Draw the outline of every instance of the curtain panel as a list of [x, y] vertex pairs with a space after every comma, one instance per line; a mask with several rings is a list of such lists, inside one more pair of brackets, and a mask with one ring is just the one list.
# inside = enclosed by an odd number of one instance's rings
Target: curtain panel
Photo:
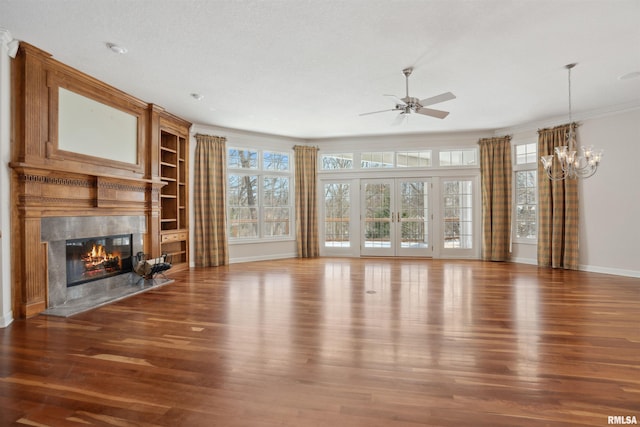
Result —
[[317, 213], [317, 154], [318, 148], [309, 146], [298, 146], [294, 146], [295, 164], [295, 202], [296, 224], [297, 256], [303, 258], [315, 257], [319, 256], [319, 243]]
[[196, 267], [205, 267], [225, 265], [229, 263], [226, 211], [226, 138], [221, 137], [198, 134], [196, 136], [194, 191], [194, 213], [195, 263]]
[[[578, 186], [577, 179], [572, 178], [558, 181], [553, 181], [549, 179], [542, 165], [538, 162], [538, 240], [537, 253], [538, 265], [556, 268], [573, 269], [578, 269]], [[555, 147], [565, 145], [570, 124], [538, 130], [538, 156], [553, 155]], [[557, 173], [560, 166], [556, 158], [552, 169]], [[575, 123], [574, 124], [574, 133], [577, 127]]]
[[483, 226], [482, 241], [482, 256], [483, 260], [500, 261], [505, 261], [509, 259], [511, 254], [512, 179], [512, 164], [510, 136], [479, 139], [480, 153]]

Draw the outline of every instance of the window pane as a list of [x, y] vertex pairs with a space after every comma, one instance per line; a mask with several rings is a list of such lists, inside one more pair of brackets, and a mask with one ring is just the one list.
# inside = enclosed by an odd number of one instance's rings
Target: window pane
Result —
[[439, 165], [442, 166], [450, 166], [451, 164], [451, 153], [448, 151], [441, 151], [439, 154]]
[[228, 176], [228, 196], [227, 200], [229, 207], [229, 234], [230, 238], [243, 238], [258, 237], [258, 211], [257, 207], [258, 199], [258, 191], [257, 187], [258, 179], [258, 175], [242, 175], [232, 174]]
[[394, 166], [393, 164], [394, 152], [366, 152], [361, 154], [361, 168], [389, 168]]
[[515, 174], [515, 199], [516, 203], [515, 212], [515, 237], [522, 239], [530, 239], [535, 240], [537, 237], [537, 201], [536, 197], [537, 191], [537, 171], [533, 170], [528, 170], [524, 171], [517, 171]]
[[254, 238], [258, 237], [258, 212], [256, 208], [231, 207], [230, 212], [230, 238]]
[[265, 176], [263, 182], [263, 206], [289, 206], [289, 177], [273, 176]]
[[443, 219], [444, 241], [444, 247], [448, 248], [471, 249], [473, 244], [473, 230], [472, 181], [463, 180], [465, 181], [444, 181], [443, 185], [444, 201], [444, 215]]
[[229, 175], [228, 178], [229, 184], [228, 204], [231, 206], [253, 206], [257, 205], [257, 187], [258, 177], [249, 175]]
[[350, 236], [349, 232], [350, 226], [350, 185], [345, 183], [332, 183], [324, 185], [325, 209], [324, 227], [325, 233], [324, 243], [326, 247], [350, 247]]
[[369, 248], [388, 248], [391, 244], [391, 214], [390, 210], [391, 202], [391, 186], [387, 183], [367, 183], [364, 187], [364, 237], [365, 238], [364, 245]]
[[266, 170], [289, 171], [289, 154], [276, 152], [271, 152], [265, 151], [263, 154], [263, 169]]
[[228, 167], [231, 168], [254, 169], [258, 168], [258, 151], [230, 148], [228, 151]]
[[463, 159], [461, 151], [452, 151], [451, 154], [451, 164], [454, 165], [460, 165], [464, 164], [462, 159]]
[[516, 145], [516, 165], [535, 163], [537, 162], [537, 143], [529, 143], [527, 144], [522, 144]]
[[400, 152], [396, 153], [396, 163], [397, 167], [431, 167], [431, 151], [420, 151], [418, 152]]
[[462, 153], [463, 156], [462, 160], [462, 164], [465, 165], [473, 165], [477, 164], [476, 155], [477, 151], [474, 149], [470, 149], [472, 150], [464, 150]]
[[470, 166], [477, 165], [477, 149], [454, 149], [452, 150], [441, 150], [439, 153], [440, 166]]
[[353, 169], [353, 153], [341, 153], [337, 154], [326, 154], [322, 155], [321, 159], [322, 168], [323, 170], [344, 169]]
[[289, 225], [290, 211], [292, 210], [288, 207], [280, 207], [276, 208], [264, 208], [264, 236], [269, 237], [278, 237], [287, 236], [290, 234]]

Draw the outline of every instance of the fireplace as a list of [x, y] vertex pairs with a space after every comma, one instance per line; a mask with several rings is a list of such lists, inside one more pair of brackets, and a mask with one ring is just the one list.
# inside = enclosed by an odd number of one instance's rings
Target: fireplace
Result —
[[116, 235], [66, 240], [66, 285], [69, 287], [125, 273], [132, 271], [132, 234], [126, 235]]
[[56, 217], [41, 218], [41, 240], [47, 244], [48, 264], [47, 308], [61, 307], [71, 301], [90, 300], [101, 294], [120, 288], [135, 286], [139, 277], [132, 272], [132, 256], [138, 252], [144, 251], [143, 237], [147, 230], [145, 216], [139, 215], [126, 216]]

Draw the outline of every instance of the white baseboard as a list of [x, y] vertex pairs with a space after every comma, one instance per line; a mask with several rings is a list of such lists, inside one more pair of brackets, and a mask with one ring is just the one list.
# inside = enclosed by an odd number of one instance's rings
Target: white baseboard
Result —
[[10, 311], [4, 316], [0, 317], [0, 328], [5, 328], [9, 326], [13, 321], [14, 320], [13, 317], [12, 311]]
[[259, 261], [264, 261], [280, 259], [296, 258], [298, 256], [294, 253], [278, 253], [280, 254], [264, 255], [257, 256], [251, 257], [237, 257], [229, 260], [230, 264], [250, 262]]
[[[640, 271], [613, 268], [597, 266], [587, 265], [582, 264], [578, 266], [578, 270], [583, 271], [597, 273], [607, 274], [630, 277], [636, 278], [640, 278]], [[537, 265], [537, 259], [521, 258], [512, 258], [511, 262], [534, 265]]]
[[524, 264], [533, 265], [537, 265], [537, 259], [536, 259], [535, 259], [514, 257], [510, 259], [511, 262]]
[[579, 270], [584, 271], [598, 273], [607, 274], [637, 278], [640, 278], [640, 271], [621, 269], [588, 265], [579, 265]]

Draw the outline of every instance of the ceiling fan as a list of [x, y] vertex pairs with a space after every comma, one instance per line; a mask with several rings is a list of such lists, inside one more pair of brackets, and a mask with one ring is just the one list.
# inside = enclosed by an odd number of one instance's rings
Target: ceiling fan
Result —
[[395, 108], [359, 114], [361, 116], [391, 111], [398, 111], [400, 112], [397, 118], [396, 122], [400, 122], [406, 118], [410, 113], [415, 113], [437, 118], [444, 119], [450, 112], [427, 108], [425, 107], [435, 104], [451, 100], [456, 98], [454, 94], [450, 92], [445, 93], [421, 100], [417, 98], [409, 96], [409, 87], [408, 80], [413, 70], [412, 66], [403, 70], [406, 80], [406, 95], [403, 99], [393, 95], [384, 95], [392, 98], [395, 103]]

